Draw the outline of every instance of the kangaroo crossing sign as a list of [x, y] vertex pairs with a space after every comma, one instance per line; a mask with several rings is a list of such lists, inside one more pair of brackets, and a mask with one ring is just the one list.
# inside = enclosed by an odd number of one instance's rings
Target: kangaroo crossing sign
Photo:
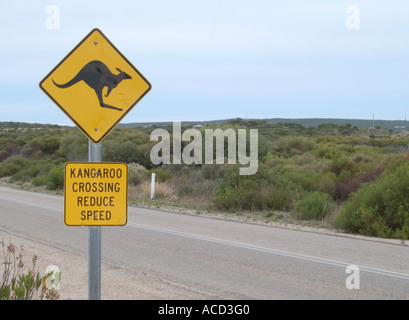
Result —
[[151, 85], [144, 77], [114, 46], [99, 29], [94, 29], [45, 77], [40, 83], [40, 87], [76, 125], [93, 143], [100, 143], [116, 126], [125, 116], [147, 93], [151, 89]]

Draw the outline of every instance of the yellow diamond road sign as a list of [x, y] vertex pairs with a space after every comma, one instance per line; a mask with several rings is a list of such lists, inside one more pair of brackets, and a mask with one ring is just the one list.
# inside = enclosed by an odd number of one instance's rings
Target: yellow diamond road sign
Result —
[[125, 116], [147, 93], [151, 89], [151, 85], [144, 77], [114, 46], [99, 29], [94, 29], [45, 77], [40, 83], [40, 87], [60, 108], [92, 142], [99, 143], [108, 135]]
[[127, 165], [124, 163], [101, 163], [79, 162], [70, 162], [65, 165], [64, 206], [64, 220], [66, 225], [71, 226], [124, 226], [127, 222]]

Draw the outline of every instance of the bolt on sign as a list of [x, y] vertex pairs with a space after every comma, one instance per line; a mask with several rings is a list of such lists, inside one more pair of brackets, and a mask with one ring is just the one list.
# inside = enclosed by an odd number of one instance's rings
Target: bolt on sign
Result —
[[71, 226], [122, 226], [126, 224], [127, 220], [127, 183], [128, 171], [126, 163], [78, 162], [70, 162], [65, 165], [64, 206], [64, 220], [66, 225]]
[[92, 142], [98, 144], [108, 135], [125, 116], [151, 89], [151, 85], [137, 69], [128, 61], [99, 29], [94, 29], [40, 82], [40, 87], [76, 125]]

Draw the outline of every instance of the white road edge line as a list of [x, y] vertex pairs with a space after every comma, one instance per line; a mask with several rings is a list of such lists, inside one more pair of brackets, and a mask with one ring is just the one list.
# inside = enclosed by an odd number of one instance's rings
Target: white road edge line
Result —
[[0, 197], [0, 200], [2, 200], [20, 204], [24, 205], [31, 206], [43, 209], [60, 212], [60, 213], [64, 213], [64, 210], [59, 208], [48, 206], [43, 205], [35, 203], [22, 200], [12, 199]]
[[[209, 237], [191, 234], [160, 228], [137, 224], [136, 223], [128, 222], [126, 226], [170, 234], [188, 238], [211, 242], [233, 246], [253, 250], [299, 259], [328, 265], [332, 265], [344, 268], [356, 264], [332, 260], [311, 256], [285, 251], [253, 245], [236, 242], [232, 241]], [[408, 280], [409, 280], [409, 274], [408, 274], [381, 269], [371, 267], [356, 265], [359, 269], [361, 271]]]
[[[346, 268], [346, 267], [354, 264], [311, 256], [274, 249], [236, 242], [232, 241], [185, 233], [166, 229], [142, 225], [130, 222], [127, 222], [126, 226], [175, 235], [199, 240], [234, 246], [278, 255], [315, 262], [328, 265], [334, 265], [340, 267]], [[409, 280], [409, 274], [401, 273], [387, 270], [364, 266], [356, 265], [359, 269], [361, 271], [408, 280]], [[60, 212], [64, 213], [64, 210], [57, 208], [38, 204], [26, 201], [0, 197], [1, 200], [27, 205], [49, 210]]]

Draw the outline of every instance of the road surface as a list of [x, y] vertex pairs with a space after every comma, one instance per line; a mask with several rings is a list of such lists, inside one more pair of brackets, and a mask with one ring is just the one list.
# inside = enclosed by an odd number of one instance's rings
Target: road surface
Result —
[[[110, 226], [102, 227], [102, 299], [257, 299], [261, 300], [284, 299], [409, 299], [409, 253], [407, 244], [396, 241], [350, 236], [328, 232], [318, 232], [299, 230], [283, 227], [248, 223], [198, 215], [183, 214], [129, 206], [127, 225], [122, 227]], [[64, 225], [63, 197], [0, 187], [0, 239], [24, 245], [25, 255], [37, 254], [40, 272], [50, 264], [58, 266], [62, 274], [60, 289], [63, 299], [87, 299], [88, 287], [88, 227], [73, 227]]]

